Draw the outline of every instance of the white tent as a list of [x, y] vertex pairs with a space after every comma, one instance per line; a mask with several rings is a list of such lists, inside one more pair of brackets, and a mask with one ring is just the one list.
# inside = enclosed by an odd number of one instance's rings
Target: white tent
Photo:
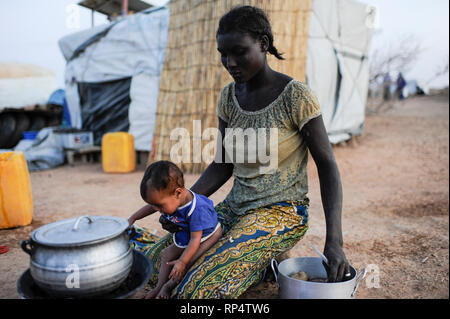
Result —
[[331, 144], [347, 140], [353, 135], [361, 134], [365, 118], [365, 110], [369, 81], [369, 69], [368, 56], [372, 34], [371, 22], [374, 14], [371, 8], [364, 4], [351, 0], [313, 0], [309, 31], [306, 70], [307, 83], [317, 95], [322, 109], [323, 117]]
[[[159, 81], [164, 59], [167, 42], [169, 15], [168, 8], [159, 7], [146, 10], [116, 21], [108, 25], [100, 26], [63, 37], [59, 42], [60, 48], [67, 62], [65, 74], [65, 90], [72, 126], [79, 128], [85, 128], [86, 120], [83, 121], [84, 113], [89, 112], [92, 118], [91, 125], [95, 125], [95, 121], [102, 122], [105, 126], [114, 123], [115, 127], [109, 127], [111, 131], [127, 129], [134, 137], [136, 150], [149, 151], [153, 137], [157, 99], [159, 88]], [[95, 93], [97, 99], [95, 103], [88, 103]], [[81, 87], [87, 87], [86, 93], [80, 92]], [[129, 114], [118, 114], [123, 109]], [[85, 110], [88, 105], [91, 110]], [[129, 119], [122, 119], [127, 115]], [[102, 88], [108, 89], [102, 92]]]

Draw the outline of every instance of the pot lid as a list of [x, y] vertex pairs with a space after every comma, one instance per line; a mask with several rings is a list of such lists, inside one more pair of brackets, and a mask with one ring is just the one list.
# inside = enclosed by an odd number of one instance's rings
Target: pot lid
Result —
[[32, 234], [32, 240], [38, 243], [49, 246], [75, 246], [84, 245], [106, 240], [114, 237], [120, 234], [127, 229], [129, 225], [127, 220], [121, 218], [108, 216], [91, 216], [85, 215], [80, 217], [63, 220], [48, 224], [37, 229]]

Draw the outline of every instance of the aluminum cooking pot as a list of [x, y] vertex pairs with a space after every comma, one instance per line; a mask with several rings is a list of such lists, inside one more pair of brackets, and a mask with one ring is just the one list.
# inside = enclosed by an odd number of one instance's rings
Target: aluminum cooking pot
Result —
[[301, 271], [305, 272], [309, 278], [327, 279], [327, 273], [320, 257], [301, 257], [297, 258], [289, 258], [278, 264], [274, 258], [271, 263], [279, 289], [279, 298], [284, 299], [349, 299], [354, 297], [359, 286], [366, 274], [365, 268], [358, 274], [355, 268], [350, 265], [350, 276], [347, 280], [340, 282], [332, 282], [334, 283], [306, 281], [293, 278], [291, 276]]
[[45, 225], [33, 231], [30, 239], [21, 241], [21, 248], [31, 256], [30, 261], [30, 273], [37, 285], [51, 295], [61, 297], [82, 297], [100, 295], [116, 289], [127, 278], [133, 263], [133, 256], [127, 232], [129, 222], [121, 218], [105, 216], [90, 216], [86, 215], [76, 218], [63, 220]]

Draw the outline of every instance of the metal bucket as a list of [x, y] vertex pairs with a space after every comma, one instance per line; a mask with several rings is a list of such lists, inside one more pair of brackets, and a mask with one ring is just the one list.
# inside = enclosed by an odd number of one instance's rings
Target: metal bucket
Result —
[[301, 257], [297, 258], [291, 258], [283, 260], [279, 265], [275, 259], [272, 259], [271, 264], [279, 289], [279, 299], [349, 299], [354, 298], [357, 290], [361, 282], [364, 278], [366, 274], [366, 269], [364, 269], [358, 274], [355, 268], [350, 266], [350, 275], [347, 280], [341, 282], [327, 283], [307, 281], [295, 279], [290, 276], [301, 271], [305, 272], [309, 278], [318, 278], [327, 279], [327, 273], [322, 263], [322, 259], [317, 257]]

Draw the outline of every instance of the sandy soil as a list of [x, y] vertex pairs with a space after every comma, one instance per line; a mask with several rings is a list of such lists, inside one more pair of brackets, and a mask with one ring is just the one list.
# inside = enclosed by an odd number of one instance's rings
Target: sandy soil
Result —
[[[356, 298], [449, 298], [449, 107], [448, 96], [416, 97], [395, 105], [390, 110], [368, 116], [362, 136], [345, 145], [335, 146], [335, 153], [342, 177], [344, 196], [343, 226], [344, 236], [344, 250], [350, 263], [357, 269], [367, 268], [370, 272], [359, 288]], [[88, 164], [77, 163], [75, 167], [65, 166], [52, 170], [32, 173], [31, 178], [34, 204], [34, 218], [32, 224], [26, 227], [4, 230], [0, 230], [0, 245], [9, 245], [9, 252], [0, 256], [0, 298], [19, 298], [16, 288], [17, 279], [29, 266], [29, 256], [18, 247], [20, 240], [28, 238], [32, 230], [51, 222], [84, 214], [120, 216], [126, 218], [144, 204], [140, 198], [138, 185], [144, 170], [142, 164], [134, 174], [103, 174], [100, 163]], [[314, 162], [309, 161], [310, 207], [311, 222], [310, 228], [305, 238], [289, 252], [289, 256], [315, 256], [309, 242], [322, 249], [324, 242], [325, 222], [321, 205], [319, 183]], [[247, 291], [243, 298], [277, 298], [277, 286], [273, 283], [263, 283]], [[151, 228], [159, 235], [164, 235], [155, 215], [138, 222], [138, 225]], [[231, 186], [231, 180], [223, 188], [211, 197], [216, 204], [225, 197]], [[191, 175], [186, 177], [186, 186], [191, 186], [199, 176]]]

